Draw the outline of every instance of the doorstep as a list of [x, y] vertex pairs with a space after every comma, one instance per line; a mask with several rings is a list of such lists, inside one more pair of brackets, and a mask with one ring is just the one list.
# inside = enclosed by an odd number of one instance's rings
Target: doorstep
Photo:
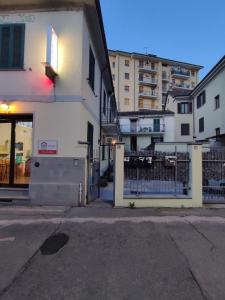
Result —
[[27, 188], [0, 188], [0, 202], [10, 202], [14, 200], [21, 201], [28, 201], [30, 200], [29, 193], [29, 189]]

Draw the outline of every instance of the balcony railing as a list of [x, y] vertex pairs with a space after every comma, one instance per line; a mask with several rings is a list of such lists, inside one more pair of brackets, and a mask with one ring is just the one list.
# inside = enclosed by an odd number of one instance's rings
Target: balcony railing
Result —
[[139, 78], [139, 83], [143, 84], [147, 84], [148, 86], [148, 84], [151, 85], [157, 85], [158, 82], [157, 79], [151, 78]]
[[144, 135], [158, 133], [164, 133], [165, 131], [165, 124], [156, 125], [150, 124], [152, 125], [141, 125], [137, 124], [136, 126], [132, 125], [120, 125], [120, 129], [122, 134], [142, 134]]
[[144, 65], [139, 65], [139, 69], [142, 70], [152, 72], [157, 72], [158, 69], [156, 65], [152, 66], [154, 65], [148, 64], [142, 64]]
[[139, 92], [139, 97], [150, 98], [157, 98], [158, 97], [158, 93], [155, 91], [151, 91], [147, 92]]
[[189, 89], [191, 90], [192, 89], [190, 84], [173, 84], [173, 88], [186, 89], [190, 90]]
[[169, 77], [166, 73], [162, 73], [162, 80], [165, 81], [169, 81]]
[[182, 69], [178, 69], [174, 68], [171, 70], [171, 74], [175, 76], [184, 77], [190, 77], [190, 71], [188, 70]]

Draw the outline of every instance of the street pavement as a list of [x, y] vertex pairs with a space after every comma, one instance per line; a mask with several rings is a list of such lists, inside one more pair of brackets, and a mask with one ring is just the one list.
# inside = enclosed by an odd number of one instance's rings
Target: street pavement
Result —
[[[167, 299], [178, 300], [225, 299], [225, 209], [193, 209], [189, 210], [159, 209], [114, 209], [110, 206], [98, 204], [84, 208], [58, 209], [52, 211], [36, 208], [28, 210], [22, 208], [13, 214], [9, 213], [5, 207], [0, 216], [0, 299], [37, 300], [53, 299], [84, 300], [151, 300]], [[44, 255], [40, 249], [45, 240], [59, 233], [63, 233], [69, 237], [68, 242], [57, 252], [51, 255]]]

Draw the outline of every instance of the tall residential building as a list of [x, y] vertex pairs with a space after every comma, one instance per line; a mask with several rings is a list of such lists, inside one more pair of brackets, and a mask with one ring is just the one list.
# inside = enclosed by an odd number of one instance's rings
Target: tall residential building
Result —
[[179, 90], [192, 90], [198, 84], [198, 74], [201, 66], [159, 57], [151, 54], [147, 55], [136, 53], [109, 50], [109, 56], [115, 91], [115, 95], [118, 103], [118, 109], [120, 112], [129, 111], [138, 111], [143, 109], [160, 110], [164, 107], [165, 102], [168, 91]]

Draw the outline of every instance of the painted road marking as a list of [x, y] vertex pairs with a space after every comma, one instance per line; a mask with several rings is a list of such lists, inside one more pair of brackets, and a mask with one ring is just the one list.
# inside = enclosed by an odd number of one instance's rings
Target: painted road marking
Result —
[[0, 238], [0, 242], [11, 242], [15, 241], [15, 237], [8, 237], [4, 238]]

